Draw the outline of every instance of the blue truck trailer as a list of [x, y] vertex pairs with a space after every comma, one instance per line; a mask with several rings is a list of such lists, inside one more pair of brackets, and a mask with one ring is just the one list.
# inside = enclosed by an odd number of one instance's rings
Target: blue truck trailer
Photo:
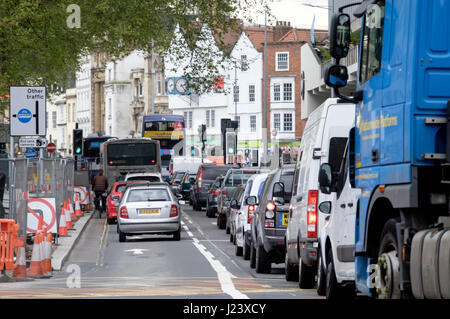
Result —
[[362, 190], [357, 206], [355, 230], [355, 283], [358, 291], [377, 298], [450, 298], [450, 57], [450, 1], [410, 0], [366, 0], [358, 4], [354, 16], [362, 18], [359, 59], [356, 90], [351, 98], [339, 94], [339, 88], [345, 86], [348, 78], [346, 67], [339, 65], [339, 60], [347, 55], [350, 40], [350, 17], [341, 11], [333, 17], [330, 32], [330, 53], [336, 60], [336, 64], [327, 69], [325, 81], [343, 101], [356, 103], [356, 128], [350, 136], [350, 157], [349, 164], [351, 184]]

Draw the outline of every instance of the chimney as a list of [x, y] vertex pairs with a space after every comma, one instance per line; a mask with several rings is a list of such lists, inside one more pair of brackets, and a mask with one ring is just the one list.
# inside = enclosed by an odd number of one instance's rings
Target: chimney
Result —
[[273, 41], [276, 42], [281, 38], [289, 31], [292, 29], [290, 22], [282, 21], [277, 21], [275, 28], [274, 26], [273, 37]]

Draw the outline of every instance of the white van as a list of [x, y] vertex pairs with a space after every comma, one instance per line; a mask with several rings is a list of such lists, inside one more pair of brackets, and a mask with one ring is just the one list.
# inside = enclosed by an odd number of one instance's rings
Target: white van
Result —
[[317, 266], [320, 230], [324, 226], [327, 215], [319, 213], [318, 208], [320, 202], [331, 200], [332, 195], [322, 193], [319, 188], [318, 176], [321, 163], [330, 163], [333, 173], [339, 172], [350, 130], [354, 126], [355, 116], [355, 104], [339, 103], [337, 98], [330, 98], [310, 114], [305, 127], [300, 146], [294, 181], [289, 220], [286, 235], [286, 252], [285, 261], [286, 279], [293, 281], [298, 279], [300, 288], [313, 288], [315, 283], [315, 276], [317, 272]]
[[349, 172], [348, 145], [338, 174], [334, 176], [331, 175], [332, 169], [328, 163], [322, 163], [319, 173], [319, 184], [323, 193], [332, 195], [334, 197], [329, 201], [324, 201], [319, 204], [319, 211], [327, 215], [326, 220], [326, 224], [321, 228], [320, 237], [320, 246], [317, 279], [317, 291], [319, 295], [326, 295], [328, 299], [348, 297], [354, 297], [355, 293], [355, 284], [354, 286], [355, 274], [354, 252], [355, 246], [355, 222], [357, 206], [357, 202], [361, 193], [360, 189], [351, 187]]
[[170, 179], [172, 179], [172, 176], [174, 172], [181, 171], [189, 173], [196, 174], [198, 171], [198, 169], [202, 163], [202, 158], [200, 157], [182, 156], [172, 156], [171, 160], [170, 161], [169, 169]]

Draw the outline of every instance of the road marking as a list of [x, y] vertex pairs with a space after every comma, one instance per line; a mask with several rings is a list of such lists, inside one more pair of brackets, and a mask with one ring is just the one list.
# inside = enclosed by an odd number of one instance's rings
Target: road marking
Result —
[[103, 257], [104, 259], [103, 252], [103, 245], [104, 241], [106, 244], [105, 236], [105, 234], [107, 239], [108, 233], [107, 228], [109, 228], [108, 224], [107, 223], [107, 219], [105, 219], [104, 227], [100, 242], [99, 248], [97, 253], [97, 257], [96, 266], [103, 266]]
[[249, 297], [237, 290], [233, 283], [232, 279], [236, 277], [225, 268], [219, 260], [215, 259], [214, 255], [206, 249], [204, 245], [200, 244], [198, 239], [191, 236], [193, 240], [194, 245], [207, 260], [215, 271], [216, 271], [221, 288], [224, 293], [230, 296], [234, 299], [249, 299]]
[[148, 251], [148, 249], [144, 249], [134, 248], [135, 249], [125, 250], [125, 252], [133, 252], [133, 255], [142, 255], [143, 253], [143, 251]]

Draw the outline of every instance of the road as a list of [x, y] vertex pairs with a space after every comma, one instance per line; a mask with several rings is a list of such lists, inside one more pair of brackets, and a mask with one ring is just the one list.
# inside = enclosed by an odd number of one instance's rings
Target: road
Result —
[[157, 235], [143, 235], [127, 237], [127, 242], [119, 243], [116, 225], [107, 225], [105, 218], [99, 219], [97, 215], [93, 217], [64, 265], [63, 270], [54, 274], [51, 279], [37, 279], [33, 281], [1, 284], [0, 291], [2, 298], [140, 298], [247, 299], [315, 299], [320, 298], [314, 289], [308, 290], [300, 290], [297, 282], [287, 282], [284, 277], [284, 264], [273, 265], [272, 274], [257, 274], [242, 257], [235, 256], [234, 248], [224, 230], [218, 230], [214, 219], [206, 218], [204, 209], [200, 212], [193, 211], [189, 205], [183, 205], [182, 218], [183, 228], [180, 241], [174, 241], [171, 236]]

